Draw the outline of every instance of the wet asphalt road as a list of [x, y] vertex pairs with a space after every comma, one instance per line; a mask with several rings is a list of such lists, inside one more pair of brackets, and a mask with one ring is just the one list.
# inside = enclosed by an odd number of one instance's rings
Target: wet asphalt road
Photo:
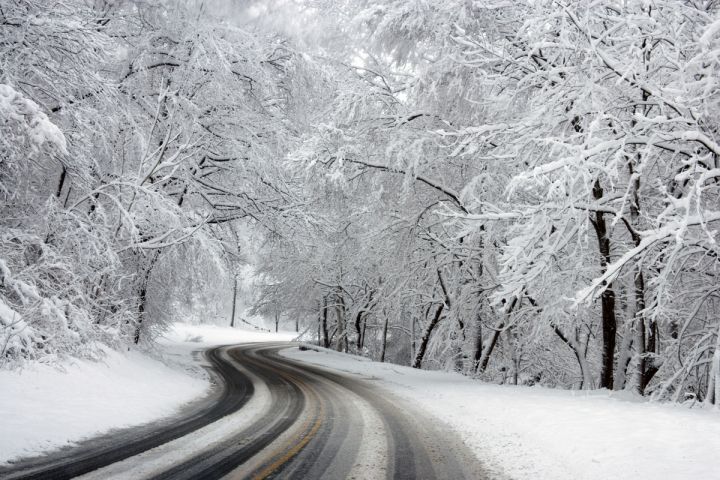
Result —
[[25, 460], [0, 470], [0, 479], [63, 479], [79, 477], [87, 479], [217, 479], [221, 478], [374, 479], [388, 478], [407, 479], [482, 479], [487, 477], [475, 457], [454, 434], [425, 413], [376, 386], [371, 379], [347, 375], [284, 358], [277, 352], [292, 345], [283, 343], [223, 346], [205, 352], [218, 386], [210, 396], [190, 406], [177, 417], [141, 427], [114, 432], [45, 457]]

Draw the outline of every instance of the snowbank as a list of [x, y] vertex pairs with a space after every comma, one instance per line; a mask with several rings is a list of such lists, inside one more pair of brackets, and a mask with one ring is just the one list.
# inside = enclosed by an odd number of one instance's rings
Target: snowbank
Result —
[[293, 338], [298, 334], [283, 332], [278, 334], [241, 328], [233, 329], [207, 325], [191, 325], [179, 323], [174, 325], [159, 343], [159, 354], [167, 361], [163, 362], [138, 352], [121, 353], [108, 350], [102, 362], [74, 360], [57, 367], [35, 364], [20, 371], [0, 371], [0, 464], [17, 457], [30, 456], [61, 447], [114, 429], [142, 424], [175, 414], [182, 406], [207, 394], [210, 386], [199, 359], [193, 352], [217, 345], [266, 341], [285, 341]]
[[0, 463], [16, 457], [30, 455], [64, 446], [81, 439], [104, 432], [113, 428], [137, 425], [173, 414], [184, 404], [205, 394], [210, 386], [206, 379], [191, 376], [184, 372], [137, 352], [120, 353], [108, 350], [102, 363], [79, 359], [62, 365], [63, 371], [48, 365], [32, 365], [20, 371], [0, 371], [0, 417], [2, 421], [2, 434], [0, 438]]
[[372, 362], [363, 358], [326, 351], [304, 351], [294, 348], [282, 351], [288, 357], [364, 376], [402, 397], [409, 399], [444, 421], [460, 435], [493, 473], [519, 479], [577, 480], [634, 479], [701, 479], [719, 478], [717, 459], [720, 449], [720, 412], [707, 410], [692, 410], [676, 405], [649, 404], [624, 395], [615, 395], [607, 391], [587, 393], [524, 387], [489, 385], [452, 373], [423, 371], [395, 365]]

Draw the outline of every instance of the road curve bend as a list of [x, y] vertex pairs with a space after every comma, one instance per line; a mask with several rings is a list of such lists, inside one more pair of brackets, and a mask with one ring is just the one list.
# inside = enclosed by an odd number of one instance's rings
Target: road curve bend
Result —
[[261, 343], [228, 346], [208, 351], [207, 355], [224, 386], [202, 404], [196, 405], [174, 423], [150, 425], [102, 437], [115, 442], [111, 445], [95, 442], [65, 452], [59, 464], [58, 456], [24, 462], [13, 470], [0, 472], [0, 478], [70, 478], [82, 475], [85, 480], [115, 479], [254, 479], [277, 478], [317, 479], [434, 479], [482, 479], [488, 477], [472, 452], [449, 430], [424, 412], [375, 385], [371, 381], [281, 357], [277, 352], [294, 345], [286, 343]]
[[107, 434], [83, 441], [72, 447], [64, 448], [44, 456], [22, 459], [0, 468], [0, 480], [38, 480], [43, 479], [63, 480], [73, 478], [134, 456], [176, 439], [180, 438], [221, 419], [243, 407], [254, 394], [254, 386], [251, 380], [224, 357], [224, 348], [212, 348], [203, 353], [209, 363], [208, 369], [212, 376], [215, 387], [208, 396], [189, 405], [177, 416], [137, 427], [112, 431]]

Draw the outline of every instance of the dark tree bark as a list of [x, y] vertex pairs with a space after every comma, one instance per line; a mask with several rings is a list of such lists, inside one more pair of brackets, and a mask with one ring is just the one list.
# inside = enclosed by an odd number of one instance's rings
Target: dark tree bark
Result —
[[637, 337], [639, 342], [639, 349], [641, 353], [640, 362], [640, 376], [639, 393], [643, 395], [648, 385], [658, 370], [653, 358], [648, 356], [656, 354], [656, 347], [657, 327], [656, 322], [651, 321], [646, 329], [646, 316], [644, 311], [646, 306], [644, 297], [645, 289], [644, 278], [640, 266], [636, 266], [634, 274], [634, 281], [638, 331]]
[[[614, 359], [616, 344], [617, 326], [615, 311], [615, 294], [612, 283], [605, 283], [605, 289], [601, 296], [602, 340], [602, 355], [600, 381], [600, 388], [613, 389]], [[604, 212], [595, 211], [595, 220], [591, 220], [597, 235], [601, 267], [601, 273], [605, 273], [610, 262], [610, 244]], [[593, 189], [593, 195], [596, 200], [602, 199], [604, 193], [599, 181], [596, 179]]]
[[560, 339], [564, 343], [568, 346], [576, 357], [582, 378], [582, 382], [579, 389], [589, 389], [593, 388], [592, 376], [586, 358], [581, 350], [581, 347], [578, 343], [577, 338], [572, 338], [565, 335], [559, 327], [552, 325], [553, 330]]
[[[489, 362], [490, 357], [498, 341], [500, 333], [505, 325], [505, 319], [503, 319], [494, 326], [493, 331], [488, 342], [486, 344], [482, 352], [477, 368], [477, 372], [481, 373], [485, 371]], [[518, 298], [514, 297], [505, 315], [509, 317], [518, 303]]]
[[234, 277], [233, 296], [232, 306], [231, 321], [230, 326], [234, 328], [235, 322], [236, 305], [237, 293], [237, 278], [236, 276]]
[[437, 309], [433, 318], [426, 326], [423, 332], [412, 366], [414, 368], [421, 368], [422, 362], [430, 339], [435, 328], [439, 322], [446, 307], [450, 309], [450, 298], [443, 279], [442, 272], [438, 269], [437, 271], [438, 281], [444, 296], [444, 301]]
[[[657, 353], [657, 335], [658, 331], [656, 321], [650, 320], [648, 324], [645, 312], [646, 305], [645, 296], [645, 282], [642, 267], [636, 263], [633, 273], [633, 280], [638, 349], [640, 353], [639, 374], [639, 382], [637, 386], [640, 394], [644, 394], [646, 388], [658, 370], [651, 355]], [[636, 247], [640, 246], [641, 238], [637, 232], [640, 214], [640, 201], [639, 197], [640, 183], [640, 177], [635, 174], [636, 166], [641, 160], [639, 153], [634, 159], [628, 158], [628, 169], [631, 181], [630, 212], [630, 219], [631, 225], [626, 224]]]
[[478, 373], [481, 373], [485, 371], [489, 362], [490, 357], [496, 345], [501, 331], [504, 326], [504, 320], [495, 325], [495, 326], [488, 342], [483, 350], [477, 369]]
[[414, 368], [421, 368], [423, 359], [426, 352], [427, 346], [430, 338], [434, 329], [440, 321], [445, 305], [443, 302], [437, 309], [431, 321], [426, 326], [421, 337], [415, 357], [412, 366]]
[[145, 311], [145, 304], [147, 296], [147, 282], [145, 281], [142, 285], [139, 294], [138, 319], [136, 324], [134, 333], [133, 340], [135, 344], [139, 344], [141, 336], [141, 332], [142, 324], [144, 319]]
[[336, 300], [335, 305], [335, 309], [338, 332], [337, 351], [342, 351], [346, 353], [348, 352], [348, 335], [346, 317], [346, 309], [343, 295], [341, 290], [338, 289], [335, 295]]
[[355, 318], [354, 325], [356, 333], [356, 348], [358, 352], [362, 349], [362, 318], [364, 311], [360, 310], [357, 314]]
[[482, 318], [479, 311], [476, 316], [476, 329], [473, 348], [473, 360], [475, 365], [477, 366], [482, 356], [483, 344]]
[[144, 316], [146, 312], [147, 293], [149, 280], [153, 269], [159, 257], [160, 253], [159, 251], [155, 251], [152, 256], [148, 265], [144, 272], [139, 292], [138, 318], [135, 329], [133, 340], [136, 345], [140, 342], [142, 325], [144, 320]]
[[367, 319], [368, 318], [364, 317], [362, 325], [361, 338], [360, 349], [364, 348], [365, 341], [366, 337], [367, 323]]
[[321, 312], [321, 329], [323, 337], [323, 348], [330, 348], [330, 341], [327, 322], [328, 316], [328, 311], [327, 298], [325, 295], [323, 298]]
[[65, 182], [67, 173], [67, 169], [63, 164], [61, 167], [61, 172], [56, 192], [56, 197], [59, 199], [61, 196]]
[[388, 324], [389, 320], [387, 314], [384, 314], [384, 320], [382, 334], [382, 342], [381, 347], [380, 362], [384, 362], [385, 360], [387, 340]]
[[321, 302], [318, 302], [318, 307], [317, 328], [317, 345], [320, 346], [321, 342], [322, 334], [321, 330], [322, 318], [322, 306]]
[[354, 325], [356, 332], [356, 347], [358, 352], [362, 350], [364, 343], [364, 330], [363, 319], [369, 307], [372, 302], [372, 290], [369, 294], [368, 299], [364, 306], [359, 310], [355, 318]]

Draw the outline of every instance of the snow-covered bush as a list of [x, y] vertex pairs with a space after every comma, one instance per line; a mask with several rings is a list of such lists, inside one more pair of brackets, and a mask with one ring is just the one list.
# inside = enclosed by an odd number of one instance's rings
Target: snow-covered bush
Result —
[[80, 290], [83, 284], [78, 278], [70, 259], [36, 236], [12, 230], [5, 230], [0, 239], [0, 249], [4, 258], [0, 259], [0, 334], [1, 353], [0, 360], [3, 364], [28, 359], [50, 360], [64, 354], [84, 355], [96, 353], [94, 349], [94, 341], [101, 339], [94, 330], [92, 312], [84, 293]]

